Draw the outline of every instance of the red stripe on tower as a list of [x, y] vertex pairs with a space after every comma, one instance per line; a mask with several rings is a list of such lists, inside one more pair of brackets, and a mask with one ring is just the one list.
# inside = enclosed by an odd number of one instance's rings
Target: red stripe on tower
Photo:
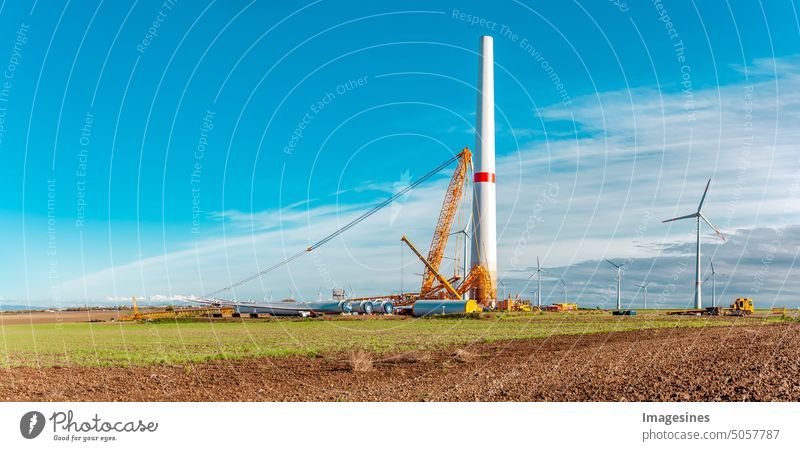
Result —
[[496, 176], [494, 173], [486, 172], [476, 172], [474, 175], [474, 182], [476, 183], [487, 182], [495, 183], [496, 181]]

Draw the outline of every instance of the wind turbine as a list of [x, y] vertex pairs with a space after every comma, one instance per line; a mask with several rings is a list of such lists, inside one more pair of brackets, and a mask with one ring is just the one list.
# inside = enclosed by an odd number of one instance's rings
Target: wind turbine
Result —
[[719, 230], [702, 214], [701, 210], [711, 183], [711, 179], [709, 179], [706, 187], [696, 212], [691, 214], [662, 221], [663, 223], [685, 219], [696, 218], [696, 267], [695, 290], [694, 300], [696, 309], [702, 309], [701, 276], [701, 240], [700, 231], [701, 225], [700, 223], [701, 219], [724, 241], [726, 240]]
[[643, 283], [639, 285], [639, 287], [644, 289], [644, 304], [643, 309], [646, 310], [647, 306], [647, 300], [648, 288], [647, 288], [650, 282], [648, 281], [644, 281]]
[[[713, 260], [710, 260], [711, 272], [703, 281], [705, 283], [710, 277], [712, 280], [712, 307], [716, 307], [716, 290], [715, 277], [717, 273], [715, 271], [713, 264]], [[725, 276], [727, 274], [720, 274], [721, 276]]]
[[538, 283], [537, 290], [537, 306], [541, 308], [541, 274], [547, 274], [547, 271], [543, 270], [540, 265], [539, 257], [537, 255], [537, 268], [535, 273], [531, 275], [528, 279], [530, 279], [533, 277], [537, 277], [537, 285]]
[[625, 265], [625, 263], [618, 265], [607, 259], [605, 261], [617, 268], [617, 304], [616, 309], [621, 311], [621, 270]]
[[503, 299], [506, 299], [506, 287], [504, 283], [503, 283], [501, 279], [498, 279], [497, 281], [503, 288]]
[[563, 302], [566, 303], [568, 303], [569, 302], [567, 296], [567, 286], [562, 276], [559, 280], [563, 286], [563, 294], [564, 298]]

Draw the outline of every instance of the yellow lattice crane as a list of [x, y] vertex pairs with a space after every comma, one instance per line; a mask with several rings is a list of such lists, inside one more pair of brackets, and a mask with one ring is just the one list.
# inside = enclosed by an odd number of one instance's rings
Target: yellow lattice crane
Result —
[[457, 212], [459, 203], [462, 197], [466, 177], [472, 166], [472, 154], [468, 148], [464, 148], [459, 155], [459, 163], [451, 178], [440, 213], [429, 251], [427, 261], [423, 275], [422, 285], [419, 297], [424, 298], [429, 296], [438, 289], [434, 284], [437, 280], [437, 276], [444, 254], [453, 221]]

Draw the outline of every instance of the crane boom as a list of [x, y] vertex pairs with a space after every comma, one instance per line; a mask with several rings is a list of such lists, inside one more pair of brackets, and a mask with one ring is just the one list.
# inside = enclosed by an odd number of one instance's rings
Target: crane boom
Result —
[[454, 172], [447, 190], [430, 247], [427, 260], [429, 264], [425, 267], [420, 294], [421, 298], [430, 293], [433, 289], [445, 250], [453, 221], [455, 217], [462, 195], [467, 173], [472, 168], [472, 153], [466, 146], [458, 156], [459, 160], [458, 166]]
[[[404, 234], [401, 239], [401, 241], [405, 242], [414, 253], [424, 264], [427, 270], [429, 270], [434, 276], [444, 287], [450, 294], [457, 298], [460, 296], [460, 293], [449, 283], [447, 279], [442, 276], [432, 265], [416, 248], [407, 238]], [[423, 297], [421, 292], [419, 297]]]

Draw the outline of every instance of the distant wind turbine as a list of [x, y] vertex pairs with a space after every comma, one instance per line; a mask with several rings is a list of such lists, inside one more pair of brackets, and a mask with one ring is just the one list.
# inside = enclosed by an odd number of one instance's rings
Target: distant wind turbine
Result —
[[[703, 281], [705, 283], [710, 277], [712, 280], [712, 307], [716, 307], [716, 285], [715, 280], [716, 274], [713, 263], [713, 260], [710, 260], [711, 272]], [[720, 276], [724, 276], [727, 274], [720, 274]]]
[[701, 219], [725, 242], [725, 238], [721, 233], [701, 212], [703, 204], [707, 195], [710, 185], [712, 179], [709, 179], [706, 187], [696, 212], [691, 214], [662, 221], [663, 223], [685, 219], [696, 218], [696, 267], [695, 290], [694, 300], [696, 309], [702, 309], [701, 276], [701, 238], [700, 233], [701, 225], [700, 223]]
[[537, 268], [535, 273], [531, 275], [528, 279], [530, 279], [533, 277], [537, 277], [537, 284], [538, 284], [536, 292], [537, 294], [537, 306], [541, 308], [541, 274], [548, 274], [548, 272], [542, 269], [540, 265], [539, 257], [537, 255]]
[[626, 265], [624, 264], [618, 265], [609, 260], [605, 261], [617, 268], [617, 302], [616, 309], [621, 311], [621, 269]]
[[567, 290], [567, 286], [563, 278], [563, 277], [559, 279], [559, 280], [563, 286], [563, 295], [564, 299], [563, 301], [564, 303], [568, 303]]
[[650, 282], [648, 281], [644, 281], [643, 283], [639, 285], [639, 287], [644, 289], [644, 304], [643, 309], [647, 310], [647, 300], [648, 288], [647, 288]]

